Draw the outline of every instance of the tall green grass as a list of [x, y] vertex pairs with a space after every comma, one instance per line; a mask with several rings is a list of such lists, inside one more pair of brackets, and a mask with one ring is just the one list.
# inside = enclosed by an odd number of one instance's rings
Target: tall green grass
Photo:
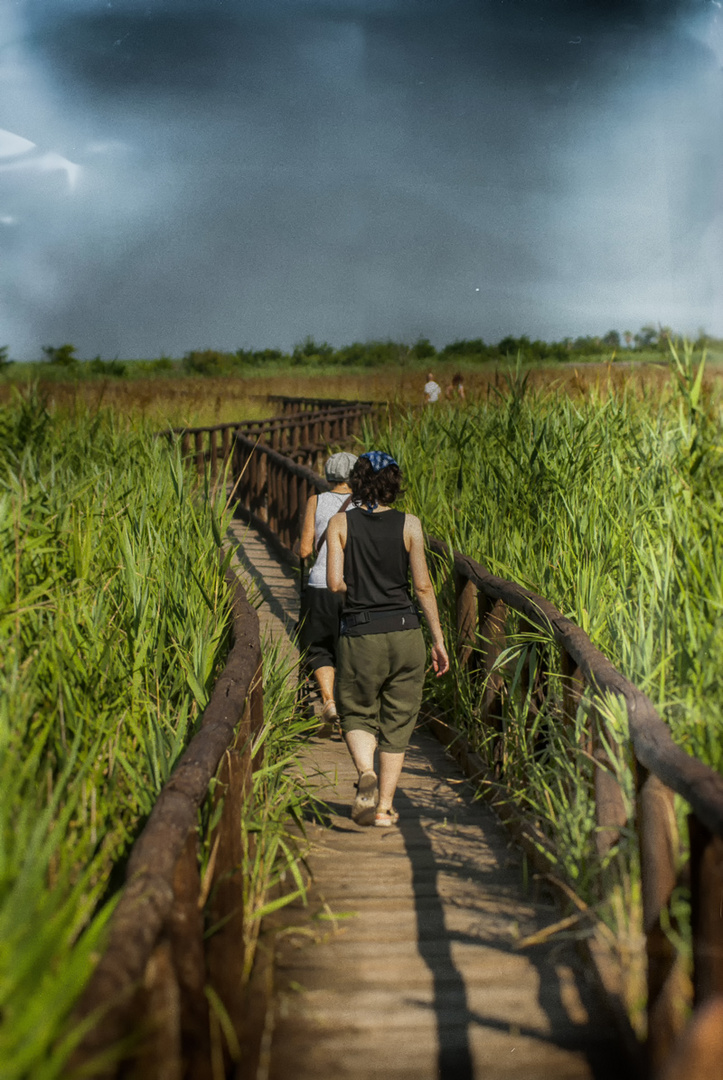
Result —
[[106, 414], [51, 417], [33, 393], [0, 410], [0, 439], [4, 451], [0, 477], [0, 941], [0, 1077], [61, 1077], [72, 1039], [63, 1035], [65, 1020], [91, 972], [130, 845], [193, 732], [226, 651], [228, 603], [218, 552], [223, 526], [208, 489], [191, 487], [177, 449], [145, 432], [129, 433]]
[[583, 629], [621, 671], [651, 697], [671, 725], [676, 741], [717, 769], [723, 769], [723, 707], [718, 690], [723, 651], [723, 426], [703, 387], [703, 362], [688, 351], [672, 357], [670, 390], [667, 394], [593, 393], [582, 401], [554, 392], [531, 392], [522, 373], [508, 377], [505, 389], [477, 407], [428, 409], [419, 418], [403, 417], [389, 429], [388, 446], [404, 468], [408, 492], [406, 505], [420, 515], [428, 531], [482, 562], [491, 572], [518, 582], [551, 600]]

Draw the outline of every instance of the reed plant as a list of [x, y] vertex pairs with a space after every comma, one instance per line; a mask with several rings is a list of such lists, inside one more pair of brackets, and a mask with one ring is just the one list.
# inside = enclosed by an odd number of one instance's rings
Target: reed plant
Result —
[[478, 406], [430, 409], [392, 424], [385, 441], [405, 471], [408, 507], [420, 515], [427, 531], [483, 563], [493, 573], [514, 580], [549, 599], [582, 628], [623, 673], [649, 695], [668, 720], [678, 743], [716, 768], [723, 769], [723, 746], [719, 737], [723, 712], [716, 690], [717, 672], [723, 664], [723, 423], [704, 390], [704, 360], [687, 351], [672, 358], [673, 383], [665, 394], [593, 391], [582, 401], [550, 391], [532, 391], [522, 373], [508, 375], [506, 385]]
[[177, 447], [152, 437], [148, 431], [129, 432], [109, 415], [78, 411], [65, 419], [51, 416], [33, 391], [0, 409], [0, 439], [5, 450], [0, 474], [0, 930], [0, 1077], [61, 1077], [77, 1033], [67, 1034], [64, 1023], [92, 970], [117, 893], [128, 849], [199, 721], [226, 650], [229, 606], [218, 548], [226, 526], [208, 488], [191, 481]]

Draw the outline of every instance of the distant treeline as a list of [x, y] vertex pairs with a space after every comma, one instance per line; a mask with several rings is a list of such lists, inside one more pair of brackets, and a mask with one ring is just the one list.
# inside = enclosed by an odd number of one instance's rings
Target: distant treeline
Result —
[[[668, 327], [646, 325], [637, 332], [611, 330], [600, 336], [567, 337], [557, 341], [532, 340], [527, 336], [506, 336], [495, 344], [487, 343], [481, 338], [456, 340], [437, 350], [427, 338], [420, 338], [413, 344], [377, 340], [355, 343], [338, 348], [309, 336], [289, 353], [278, 349], [222, 351], [211, 349], [192, 349], [179, 360], [164, 356], [151, 360], [105, 360], [98, 356], [89, 361], [80, 361], [74, 345], [43, 346], [43, 366], [78, 376], [98, 374], [117, 376], [185, 372], [190, 374], [223, 375], [250, 368], [319, 367], [376, 367], [417, 365], [439, 361], [467, 365], [492, 361], [496, 362], [520, 359], [527, 363], [579, 361], [606, 358], [611, 360], [658, 352], [667, 355], [669, 343], [680, 337]], [[711, 347], [723, 350], [723, 339], [715, 339], [701, 331], [694, 343], [696, 348]], [[0, 371], [12, 364], [8, 348], [0, 348]]]

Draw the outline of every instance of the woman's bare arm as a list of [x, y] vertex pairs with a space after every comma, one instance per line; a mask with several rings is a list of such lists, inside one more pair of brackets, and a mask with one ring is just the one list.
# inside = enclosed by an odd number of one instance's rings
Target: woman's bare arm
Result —
[[425, 552], [423, 532], [419, 519], [413, 515], [407, 514], [405, 518], [404, 539], [410, 558], [410, 567], [415, 595], [421, 607], [429, 628], [432, 639], [432, 663], [437, 676], [443, 675], [449, 668], [449, 660], [444, 643], [435, 595], [428, 569]]
[[301, 531], [299, 546], [299, 553], [302, 558], [306, 558], [311, 555], [314, 549], [315, 529], [315, 516], [318, 496], [314, 493], [307, 501], [304, 518]]
[[347, 522], [346, 513], [342, 512], [333, 516], [329, 522], [327, 529], [327, 586], [332, 593], [344, 593], [347, 589], [343, 574], [344, 566], [344, 551], [347, 535]]

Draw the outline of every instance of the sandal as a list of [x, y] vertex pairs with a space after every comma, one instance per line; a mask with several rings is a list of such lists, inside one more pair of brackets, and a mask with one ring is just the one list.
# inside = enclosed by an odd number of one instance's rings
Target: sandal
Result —
[[368, 771], [361, 774], [357, 784], [357, 793], [351, 811], [352, 820], [356, 823], [362, 825], [370, 825], [374, 823], [375, 810], [378, 799], [377, 777], [373, 771]]
[[376, 811], [374, 821], [374, 826], [379, 827], [388, 827], [396, 825], [399, 819], [399, 813], [391, 807], [387, 810]]

